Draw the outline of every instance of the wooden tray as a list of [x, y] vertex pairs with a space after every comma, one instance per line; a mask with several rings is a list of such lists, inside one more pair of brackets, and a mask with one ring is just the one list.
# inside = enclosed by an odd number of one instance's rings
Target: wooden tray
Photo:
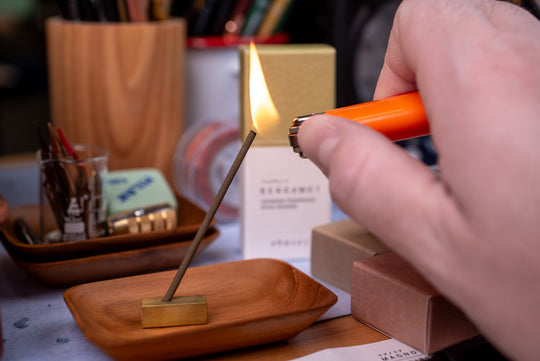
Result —
[[[189, 239], [176, 242], [124, 251], [51, 262], [28, 262], [21, 260], [6, 247], [11, 257], [18, 266], [31, 276], [44, 284], [54, 287], [62, 287], [89, 282], [169, 269], [178, 268], [193, 240]], [[219, 234], [218, 230], [211, 227], [197, 249], [197, 254], [203, 251]], [[2, 237], [2, 242], [6, 245], [5, 237]]]
[[[78, 241], [49, 244], [39, 244], [33, 245], [22, 242], [17, 236], [13, 226], [14, 222], [18, 217], [22, 217], [29, 225], [36, 235], [39, 234], [39, 205], [33, 205], [18, 207], [10, 209], [8, 220], [1, 226], [8, 242], [4, 242], [6, 247], [18, 260], [28, 262], [48, 262], [65, 260], [134, 249], [188, 240], [193, 238], [205, 216], [205, 212], [186, 199], [177, 195], [178, 207], [178, 225], [176, 229], [167, 231], [158, 231], [140, 234], [130, 234], [102, 237]], [[46, 214], [44, 224], [47, 231], [57, 228], [54, 218], [51, 212]]]
[[174, 276], [174, 271], [157, 273], [86, 284], [69, 289], [64, 294], [64, 298], [76, 321], [87, 338], [116, 360], [166, 360], [186, 358], [283, 340], [293, 337], [309, 326], [337, 301], [337, 296], [314, 280], [285, 262], [267, 259], [255, 259], [187, 269], [176, 295], [207, 295], [209, 324], [163, 328], [143, 329], [141, 323], [141, 298], [159, 297], [165, 294]]

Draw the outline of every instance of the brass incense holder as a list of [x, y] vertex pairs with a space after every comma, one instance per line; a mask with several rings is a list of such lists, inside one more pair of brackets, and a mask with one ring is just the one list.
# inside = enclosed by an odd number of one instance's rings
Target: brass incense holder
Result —
[[201, 324], [208, 323], [207, 311], [208, 307], [205, 295], [173, 297], [200, 243], [207, 231], [215, 214], [236, 174], [256, 135], [253, 129], [246, 137], [217, 194], [208, 211], [171, 284], [164, 298], [150, 298], [142, 299], [141, 304], [141, 318], [143, 328], [162, 327]]

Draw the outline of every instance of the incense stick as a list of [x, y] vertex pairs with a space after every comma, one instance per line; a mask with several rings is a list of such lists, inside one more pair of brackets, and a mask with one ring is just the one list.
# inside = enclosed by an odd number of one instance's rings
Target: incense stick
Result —
[[214, 216], [239, 168], [256, 135], [256, 134], [252, 129], [244, 141], [241, 148], [229, 170], [207, 213], [186, 254], [165, 296], [162, 300], [162, 302], [170, 302], [172, 299], [190, 263], [202, 239], [206, 233]]

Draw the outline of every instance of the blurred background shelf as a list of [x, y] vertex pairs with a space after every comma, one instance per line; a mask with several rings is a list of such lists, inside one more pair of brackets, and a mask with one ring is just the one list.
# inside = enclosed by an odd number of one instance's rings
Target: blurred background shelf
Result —
[[[50, 119], [49, 97], [44, 23], [47, 17], [60, 15], [56, 0], [3, 0], [0, 5], [0, 156], [29, 152], [33, 152], [39, 147], [32, 123], [44, 130]], [[380, 28], [389, 28], [393, 14], [392, 10], [399, 1], [393, 0], [378, 1], [338, 0], [294, 0], [283, 29], [289, 36], [291, 43], [325, 43], [334, 46], [337, 51], [337, 105], [342, 106], [365, 100], [370, 97], [367, 93], [377, 75], [386, 44], [386, 33]], [[366, 64], [366, 70], [362, 69], [362, 74], [371, 73], [367, 84], [362, 84], [362, 99], [355, 95], [356, 69], [352, 67], [355, 50], [358, 46], [367, 48], [363, 53], [361, 63]], [[376, 32], [371, 31], [369, 44], [359, 44], [359, 35], [371, 20], [377, 21]], [[180, 5], [171, 10], [181, 12]], [[187, 1], [174, 1], [179, 4]]]

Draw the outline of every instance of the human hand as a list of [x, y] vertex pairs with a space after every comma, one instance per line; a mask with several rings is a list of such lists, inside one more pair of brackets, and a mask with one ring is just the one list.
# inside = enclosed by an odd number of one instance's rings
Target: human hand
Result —
[[512, 357], [523, 359], [540, 359], [540, 348], [536, 339], [540, 331], [540, 263], [536, 257], [540, 252], [540, 78], [540, 22], [522, 9], [504, 2], [484, 0], [405, 0], [399, 8], [394, 21], [384, 65], [375, 94], [379, 98], [419, 89], [430, 124], [433, 140], [439, 155], [439, 176], [380, 134], [357, 123], [327, 115], [313, 116], [300, 127], [298, 138], [302, 150], [329, 178], [332, 197], [341, 209], [382, 239], [386, 244], [406, 258], [448, 298], [458, 305], [491, 341], [503, 352]]

